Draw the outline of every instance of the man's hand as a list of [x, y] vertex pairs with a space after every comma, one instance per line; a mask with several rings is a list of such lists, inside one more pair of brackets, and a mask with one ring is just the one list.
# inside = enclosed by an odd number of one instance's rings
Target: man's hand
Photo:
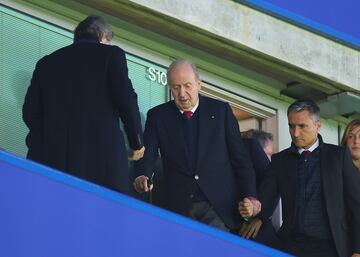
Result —
[[142, 158], [144, 154], [145, 149], [144, 145], [141, 149], [137, 150], [133, 150], [133, 151], [132, 155], [128, 157], [128, 160], [135, 161], [136, 161]]
[[239, 232], [239, 235], [247, 239], [256, 237], [262, 225], [263, 224], [261, 220], [257, 218], [254, 219], [249, 222], [245, 223], [242, 224], [242, 225]]
[[244, 198], [243, 200], [239, 202], [238, 208], [240, 215], [244, 218], [246, 218], [254, 216], [258, 214], [261, 210], [261, 204], [257, 199], [253, 198]]
[[150, 185], [150, 189], [148, 186], [148, 179], [150, 179], [146, 176], [142, 175], [136, 178], [133, 184], [134, 187], [137, 192], [140, 193], [151, 191], [153, 187], [153, 185]]
[[353, 253], [351, 257], [360, 257], [360, 253]]

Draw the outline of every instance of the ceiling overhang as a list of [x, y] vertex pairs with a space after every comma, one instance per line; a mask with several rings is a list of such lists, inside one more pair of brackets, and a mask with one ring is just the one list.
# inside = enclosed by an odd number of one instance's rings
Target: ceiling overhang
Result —
[[360, 119], [360, 95], [358, 94], [347, 92], [329, 96], [324, 101], [318, 102], [321, 110], [322, 117], [326, 118], [330, 118], [338, 116], [344, 116], [349, 118], [356, 119], [354, 118]]

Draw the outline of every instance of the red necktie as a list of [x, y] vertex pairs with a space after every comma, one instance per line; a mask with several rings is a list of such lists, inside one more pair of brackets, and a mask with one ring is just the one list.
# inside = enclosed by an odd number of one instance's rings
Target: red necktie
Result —
[[312, 151], [306, 150], [304, 150], [301, 155], [303, 156], [305, 160], [310, 156], [311, 152]]
[[183, 114], [184, 118], [188, 120], [192, 117], [193, 113], [192, 111], [184, 111]]

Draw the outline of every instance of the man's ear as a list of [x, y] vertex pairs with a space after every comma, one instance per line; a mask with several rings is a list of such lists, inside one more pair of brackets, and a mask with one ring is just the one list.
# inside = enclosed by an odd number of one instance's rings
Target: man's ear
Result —
[[105, 44], [109, 44], [109, 42], [106, 37], [104, 34], [100, 40], [100, 43]]
[[199, 80], [197, 81], [199, 90], [202, 88], [202, 82], [203, 81]]
[[316, 125], [318, 130], [322, 129], [321, 128], [321, 121], [320, 120], [316, 122], [318, 123]]

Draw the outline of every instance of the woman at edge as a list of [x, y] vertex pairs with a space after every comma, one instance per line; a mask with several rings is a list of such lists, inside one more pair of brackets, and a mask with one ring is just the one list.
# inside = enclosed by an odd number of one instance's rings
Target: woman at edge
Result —
[[342, 146], [347, 146], [349, 149], [351, 154], [352, 160], [354, 164], [360, 172], [360, 121], [359, 119], [355, 119], [348, 124], [346, 128], [340, 144]]

